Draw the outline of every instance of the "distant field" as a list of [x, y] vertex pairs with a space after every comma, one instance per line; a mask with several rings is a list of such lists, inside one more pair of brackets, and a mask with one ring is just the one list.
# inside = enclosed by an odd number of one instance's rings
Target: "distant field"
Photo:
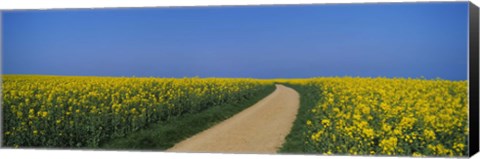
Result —
[[169, 79], [165, 78], [128, 78], [4, 75], [2, 88], [3, 132], [3, 147], [98, 147], [99, 143], [147, 129], [150, 124], [180, 117], [204, 112], [213, 106], [250, 101], [263, 92], [272, 87], [274, 83], [280, 83], [293, 88], [299, 92], [301, 100], [299, 113], [291, 131], [279, 152], [293, 152], [331, 154], [432, 156], [464, 156], [468, 154], [468, 116], [467, 81], [411, 79], [364, 78], [339, 77], [335, 78], [285, 79], [260, 80], [256, 79], [200, 78]]

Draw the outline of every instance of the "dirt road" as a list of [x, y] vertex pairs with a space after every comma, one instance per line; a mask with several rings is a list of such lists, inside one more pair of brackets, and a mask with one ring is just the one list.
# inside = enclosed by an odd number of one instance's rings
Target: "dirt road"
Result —
[[235, 153], [276, 153], [277, 149], [282, 145], [291, 128], [296, 117], [299, 105], [299, 94], [294, 90], [282, 85], [276, 85], [276, 90], [272, 93], [254, 105], [248, 108], [228, 119], [200, 133], [177, 144], [166, 151], [175, 152], [212, 152]]

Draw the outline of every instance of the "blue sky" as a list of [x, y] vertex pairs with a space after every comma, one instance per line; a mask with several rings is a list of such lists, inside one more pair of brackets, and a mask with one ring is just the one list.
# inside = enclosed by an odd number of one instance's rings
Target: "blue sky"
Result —
[[265, 78], [300, 78], [324, 76], [401, 77], [418, 77], [466, 80], [467, 72], [468, 2], [457, 2], [453, 3], [395, 3], [373, 4], [338, 4], [316, 5], [209, 7], [142, 8], [121, 9], [45, 10], [3, 11], [3, 32], [2, 65], [4, 74], [39, 74], [62, 75], [118, 76], [193, 77], [242, 77]]

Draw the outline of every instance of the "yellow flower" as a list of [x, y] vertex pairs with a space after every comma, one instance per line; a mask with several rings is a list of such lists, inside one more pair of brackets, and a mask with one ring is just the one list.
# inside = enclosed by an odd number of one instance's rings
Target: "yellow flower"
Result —
[[313, 123], [309, 120], [307, 120], [306, 124], [309, 126], [313, 125], [311, 124]]
[[424, 134], [426, 138], [426, 139], [431, 140], [432, 140], [436, 139], [436, 136], [434, 131], [427, 129], [424, 130]]
[[334, 101], [334, 99], [333, 98], [329, 98], [328, 101], [329, 103], [333, 103]]
[[322, 133], [323, 132], [319, 131], [316, 133], [311, 135], [311, 138], [312, 140], [317, 142], [318, 140], [319, 142], [319, 139]]
[[323, 154], [327, 155], [331, 155], [333, 153], [329, 150], [329, 151]]
[[455, 143], [453, 147], [454, 150], [458, 152], [462, 152], [464, 150], [465, 146], [463, 143]]
[[137, 113], [137, 112], [136, 108], [133, 108], [129, 111], [133, 114]]
[[413, 155], [415, 157], [422, 157], [423, 155], [422, 154], [418, 152], [414, 152]]
[[43, 111], [45, 112], [42, 112], [42, 117], [44, 118], [48, 116], [48, 112], [47, 111]]
[[373, 129], [369, 128], [365, 128], [367, 129], [363, 129], [363, 133], [367, 136], [366, 137], [373, 139], [374, 134], [375, 134]]
[[17, 117], [20, 118], [22, 118], [23, 114], [22, 112], [18, 111], [17, 113]]
[[390, 138], [386, 139], [381, 140], [381, 141], [379, 145], [382, 149], [382, 153], [383, 152], [388, 154], [389, 152], [390, 154], [395, 151], [396, 147], [397, 147], [398, 139], [395, 137], [388, 137]]
[[324, 119], [320, 122], [326, 127], [330, 126], [330, 120], [326, 119]]

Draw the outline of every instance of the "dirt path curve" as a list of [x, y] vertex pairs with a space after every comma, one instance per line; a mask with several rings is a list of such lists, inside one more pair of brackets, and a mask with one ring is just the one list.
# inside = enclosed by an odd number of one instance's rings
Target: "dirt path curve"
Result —
[[200, 133], [177, 144], [166, 151], [175, 152], [213, 152], [236, 153], [276, 153], [277, 149], [282, 145], [286, 136], [290, 131], [297, 114], [299, 103], [299, 94], [294, 90], [285, 86], [277, 84], [275, 91], [254, 105], [248, 108], [228, 119]]

